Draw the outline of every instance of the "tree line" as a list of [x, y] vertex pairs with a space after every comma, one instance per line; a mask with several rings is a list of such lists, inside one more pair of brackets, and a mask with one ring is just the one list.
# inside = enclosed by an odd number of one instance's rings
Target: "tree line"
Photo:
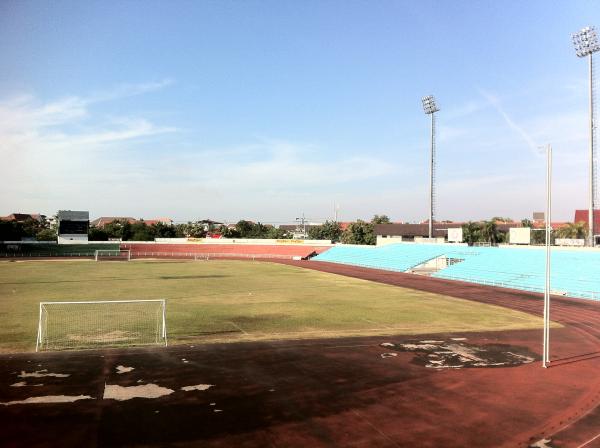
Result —
[[[277, 239], [292, 238], [289, 232], [271, 225], [242, 220], [238, 221], [233, 227], [202, 222], [200, 221], [175, 224], [154, 223], [149, 225], [142, 220], [133, 223], [123, 220], [116, 220], [102, 227], [90, 227], [88, 235], [89, 241], [105, 241], [118, 238], [123, 241], [152, 241], [156, 238], [179, 238], [190, 237], [203, 238], [211, 234], [219, 234], [226, 238]], [[309, 227], [307, 235], [309, 239], [328, 240], [349, 244], [376, 245], [374, 225], [391, 223], [387, 215], [375, 215], [369, 222], [361, 220], [350, 223], [343, 231], [340, 222], [328, 221], [321, 225]], [[29, 219], [22, 222], [8, 221], [0, 221], [0, 241], [19, 241], [23, 238], [29, 238], [41, 241], [56, 241], [57, 235], [56, 223], [52, 224], [43, 216], [41, 220]], [[464, 242], [471, 244], [478, 243], [487, 243], [494, 245], [508, 242], [508, 232], [498, 228], [498, 222], [513, 222], [508, 218], [494, 217], [489, 220], [481, 222], [469, 222], [462, 225]], [[553, 231], [552, 239], [561, 238], [586, 239], [588, 231], [586, 224], [581, 222], [569, 223]], [[540, 229], [531, 232], [531, 244], [545, 244], [545, 232]], [[533, 227], [533, 223], [525, 218], [521, 223], [522, 227]]]
[[[475, 243], [487, 243], [494, 245], [505, 243], [509, 243], [509, 236], [507, 231], [499, 229], [497, 223], [500, 222], [514, 222], [509, 219], [503, 219], [495, 217], [487, 221], [479, 222], [469, 222], [462, 225], [463, 233], [463, 241], [471, 245]], [[574, 239], [586, 239], [588, 232], [587, 225], [583, 222], [568, 223], [554, 230], [551, 235], [551, 244], [555, 244], [555, 239], [559, 238]], [[531, 231], [531, 244], [536, 245], [546, 244], [546, 235], [545, 228], [537, 228]], [[525, 228], [534, 228], [532, 221], [524, 218], [521, 222], [521, 226]]]
[[34, 239], [38, 241], [56, 241], [57, 235], [56, 228], [53, 228], [45, 217], [41, 217], [40, 220], [29, 218], [22, 222], [10, 221], [0, 221], [0, 241], [21, 241], [23, 238]]

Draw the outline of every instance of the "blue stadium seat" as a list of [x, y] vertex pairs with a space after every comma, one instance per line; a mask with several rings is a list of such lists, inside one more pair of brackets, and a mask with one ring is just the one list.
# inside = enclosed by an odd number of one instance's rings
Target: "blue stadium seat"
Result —
[[[431, 274], [433, 277], [472, 282], [537, 292], [543, 292], [545, 283], [545, 248], [475, 247], [449, 245], [400, 243], [376, 247], [337, 246], [313, 258], [315, 260], [402, 272], [407, 271], [430, 260], [443, 256], [464, 260]], [[600, 300], [600, 252], [564, 249], [555, 249], [552, 253], [552, 269], [551, 288], [553, 292], [575, 297]]]

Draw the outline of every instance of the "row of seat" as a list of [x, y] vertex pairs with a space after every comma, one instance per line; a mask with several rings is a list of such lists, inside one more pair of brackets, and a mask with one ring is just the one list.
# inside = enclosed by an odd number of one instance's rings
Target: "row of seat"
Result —
[[[324, 253], [317, 256], [316, 260], [404, 272], [435, 258], [442, 257], [453, 259], [454, 263], [432, 274], [433, 277], [466, 281], [532, 291], [541, 292], [545, 287], [545, 264], [546, 256], [543, 248], [475, 247], [429, 244], [411, 244], [401, 243], [379, 247], [365, 247], [337, 246]], [[551, 290], [555, 293], [578, 297], [600, 300], [600, 251], [562, 250], [555, 250], [552, 254]]]

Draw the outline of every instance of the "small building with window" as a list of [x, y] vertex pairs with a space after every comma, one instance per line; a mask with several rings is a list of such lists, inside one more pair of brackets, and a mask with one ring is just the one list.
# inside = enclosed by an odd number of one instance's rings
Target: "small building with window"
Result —
[[79, 244], [88, 242], [89, 218], [89, 211], [82, 211], [60, 210], [57, 215], [58, 225], [58, 244]]

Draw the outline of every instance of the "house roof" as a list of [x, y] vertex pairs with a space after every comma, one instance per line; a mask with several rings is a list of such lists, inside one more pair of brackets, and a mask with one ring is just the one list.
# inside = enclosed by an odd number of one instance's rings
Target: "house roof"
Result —
[[128, 222], [132, 224], [137, 221], [135, 220], [137, 219], [130, 217], [100, 217], [90, 222], [90, 226], [95, 227], [103, 227], [106, 225], [115, 221], [124, 221]]
[[[394, 223], [392, 224], [374, 224], [374, 231], [375, 235], [402, 236], [408, 237], [423, 236], [425, 237], [429, 235], [429, 224], [410, 224]], [[459, 223], [434, 223], [433, 228], [433, 237], [442, 237], [447, 235], [447, 228], [458, 228], [463, 226]]]
[[0, 217], [0, 221], [11, 221], [22, 222], [31, 219], [39, 221], [46, 217], [45, 216], [38, 213], [26, 214], [28, 213], [13, 213], [9, 215], [4, 217]]

